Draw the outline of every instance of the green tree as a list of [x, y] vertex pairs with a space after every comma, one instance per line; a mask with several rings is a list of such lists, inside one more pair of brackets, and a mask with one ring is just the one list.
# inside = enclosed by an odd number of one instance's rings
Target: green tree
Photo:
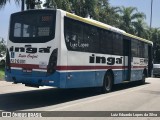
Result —
[[0, 43], [0, 54], [4, 54], [6, 52], [6, 48], [5, 41], [3, 38], [1, 38]]
[[108, 5], [102, 7], [101, 5], [98, 15], [98, 19], [96, 18], [94, 18], [104, 23], [117, 27], [119, 27], [119, 22], [120, 18], [118, 17], [120, 17], [118, 13], [117, 15], [117, 7], [112, 7]]
[[24, 0], [26, 5], [26, 8], [29, 9], [35, 9], [35, 7], [40, 8], [41, 6], [40, 5], [40, 1], [38, 0]]
[[71, 6], [72, 12], [73, 12], [77, 15], [81, 16], [82, 17], [86, 17], [90, 16], [93, 17], [95, 13], [95, 8], [98, 1], [96, 0], [70, 0], [71, 4]]
[[61, 9], [66, 11], [75, 13], [75, 14], [80, 16], [83, 17], [92, 16], [90, 17], [94, 16], [95, 12], [95, 9], [98, 2], [98, 0], [46, 0], [46, 3], [44, 5], [45, 7], [50, 8]]
[[61, 9], [66, 11], [71, 12], [71, 4], [69, 0], [46, 0], [44, 5], [43, 6], [47, 8]]
[[140, 36], [138, 37], [146, 38], [144, 37], [148, 38], [147, 35], [148, 37], [147, 33], [148, 35], [147, 30], [147, 25], [144, 21], [144, 19], [140, 18], [139, 17], [136, 21], [132, 22], [133, 28], [134, 26], [134, 31], [135, 35]]
[[152, 41], [151, 38], [151, 31], [149, 26], [148, 25], [144, 28], [145, 30], [143, 34], [145, 35], [141, 37], [144, 38], [148, 40]]
[[[41, 4], [40, 6], [41, 2], [40, 0], [14, 0], [15, 3], [19, 5], [21, 5], [19, 4], [23, 1], [26, 5], [26, 8], [29, 9], [34, 9], [35, 7], [40, 8], [41, 8]], [[5, 7], [6, 4], [11, 2], [11, 0], [0, 0], [0, 9]]]
[[160, 63], [160, 30], [157, 28], [153, 28], [151, 29], [150, 30], [150, 36], [151, 40], [154, 44], [153, 46], [154, 56], [153, 54], [154, 58], [153, 56], [154, 60], [154, 63]]
[[135, 7], [127, 7], [121, 6], [123, 7], [120, 7], [118, 12], [120, 13], [120, 18], [121, 18], [120, 22], [120, 26], [119, 27], [127, 32], [132, 33], [130, 34], [134, 34], [135, 30], [134, 29], [134, 24], [132, 24], [136, 21], [138, 20], [136, 19], [141, 19], [139, 18], [144, 19], [146, 17], [144, 13], [138, 12], [137, 8]]
[[[5, 7], [6, 4], [11, 2], [11, 0], [0, 0], [0, 8], [1, 8]], [[21, 0], [14, 0], [16, 4], [19, 4]]]
[[117, 23], [118, 23], [117, 20], [118, 20], [117, 17], [119, 17], [119, 16], [116, 11], [117, 8], [115, 7], [111, 7], [108, 1], [109, 0], [70, 0], [71, 4], [72, 10], [75, 14], [83, 17], [89, 17], [95, 20], [101, 21], [101, 22], [112, 25], [117, 26], [118, 26]]

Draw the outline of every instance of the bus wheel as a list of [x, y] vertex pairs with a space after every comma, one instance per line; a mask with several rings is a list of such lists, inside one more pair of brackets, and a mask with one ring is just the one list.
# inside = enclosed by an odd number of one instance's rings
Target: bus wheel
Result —
[[109, 73], [107, 73], [104, 78], [103, 82], [102, 91], [104, 93], [110, 92], [112, 90], [113, 82], [113, 78], [111, 74]]
[[141, 84], [145, 84], [145, 82], [146, 76], [144, 72], [142, 75], [142, 77]]

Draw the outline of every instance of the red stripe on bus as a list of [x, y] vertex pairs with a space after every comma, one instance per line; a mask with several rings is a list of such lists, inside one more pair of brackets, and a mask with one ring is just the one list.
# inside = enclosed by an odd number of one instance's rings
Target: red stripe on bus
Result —
[[56, 69], [59, 70], [84, 70], [97, 69], [124, 69], [128, 67], [126, 66], [57, 66]]
[[[126, 69], [129, 67], [127, 66], [57, 66], [56, 69], [59, 70], [84, 70], [97, 69]], [[146, 68], [146, 66], [135, 66], [132, 68]]]
[[46, 68], [39, 68], [39, 65], [31, 64], [19, 64], [11, 63], [10, 66], [13, 67], [23, 68], [28, 69], [48, 69]]
[[133, 66], [133, 68], [146, 68], [148, 66]]
[[[56, 70], [87, 70], [102, 69], [126, 69], [129, 67], [127, 66], [58, 66], [57, 65]], [[40, 68], [39, 65], [31, 64], [19, 64], [11, 63], [11, 65], [10, 63], [11, 67], [15, 67], [29, 69], [48, 69], [46, 68]], [[134, 68], [144, 68], [147, 66], [133, 66], [135, 67], [131, 67]]]

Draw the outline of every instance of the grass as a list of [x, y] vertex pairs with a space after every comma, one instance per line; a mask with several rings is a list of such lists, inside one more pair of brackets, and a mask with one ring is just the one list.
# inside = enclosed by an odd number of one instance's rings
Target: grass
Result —
[[4, 79], [4, 75], [5, 75], [4, 71], [4, 67], [0, 66], [0, 80]]

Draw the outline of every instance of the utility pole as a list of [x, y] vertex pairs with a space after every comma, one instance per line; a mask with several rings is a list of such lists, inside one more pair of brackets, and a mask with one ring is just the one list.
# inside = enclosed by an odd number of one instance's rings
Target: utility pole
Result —
[[153, 0], [151, 0], [151, 9], [150, 22], [150, 30], [152, 26], [152, 16], [153, 4]]
[[20, 0], [22, 1], [21, 7], [21, 11], [24, 11], [24, 0]]
[[[151, 0], [151, 8], [150, 21], [150, 38], [152, 34], [152, 32], [151, 34], [152, 22], [152, 17], [153, 5], [153, 0]], [[155, 62], [155, 46], [156, 42], [157, 41], [153, 40], [153, 57], [152, 55], [153, 59], [153, 62]]]

